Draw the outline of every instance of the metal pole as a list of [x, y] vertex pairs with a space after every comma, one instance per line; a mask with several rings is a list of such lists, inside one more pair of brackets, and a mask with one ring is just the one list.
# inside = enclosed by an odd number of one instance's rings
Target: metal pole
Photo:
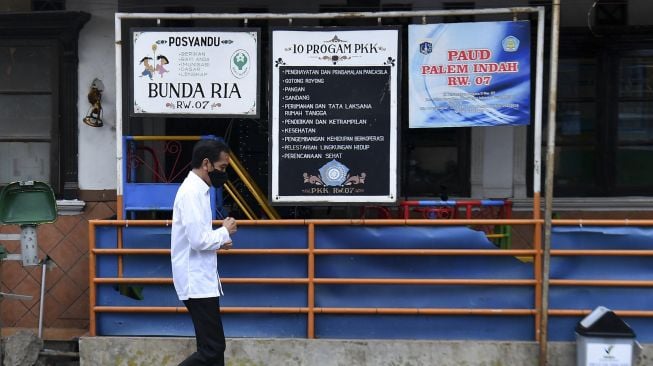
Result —
[[[541, 191], [541, 153], [542, 131], [543, 78], [544, 38], [544, 26], [545, 12], [543, 6], [538, 9], [537, 40], [537, 57], [535, 85], [535, 93], [534, 128], [534, 153], [533, 160], [534, 164], [533, 171], [533, 190], [535, 195], [539, 198]], [[533, 201], [539, 205], [533, 207], [534, 213], [540, 210], [539, 199]]]
[[123, 144], [122, 140], [123, 134], [123, 112], [122, 103], [123, 99], [122, 82], [122, 47], [121, 14], [116, 13], [114, 29], [115, 35], [115, 52], [116, 80], [115, 84], [116, 96], [115, 102], [116, 106], [116, 141], [117, 187], [116, 191], [117, 195], [117, 219], [123, 219], [122, 204], [123, 186], [122, 188], [123, 166]]
[[185, 13], [181, 14], [169, 13], [116, 13], [116, 19], [217, 19], [282, 19], [286, 20], [291, 19], [321, 19], [336, 18], [341, 19], [382, 18], [443, 16], [446, 15], [476, 15], [530, 13], [539, 11], [537, 7], [508, 7], [506, 8], [470, 9], [440, 10], [400, 11], [364, 12], [341, 12], [319, 13], [223, 13], [219, 14], [215, 13]]
[[308, 282], [308, 286], [307, 290], [308, 294], [307, 305], [308, 305], [307, 320], [308, 325], [307, 334], [308, 339], [315, 339], [315, 252], [315, 223], [309, 223], [307, 227], [308, 231], [308, 272], [307, 276]]
[[548, 310], [549, 306], [548, 302], [549, 286], [552, 210], [553, 186], [555, 155], [555, 144], [557, 93], [558, 54], [560, 11], [560, 0], [554, 0], [552, 6], [551, 42], [550, 57], [550, 75], [548, 113], [546, 166], [545, 185], [544, 238], [542, 300], [542, 314], [540, 348], [540, 366], [544, 366], [548, 364], [547, 353], [547, 346]]
[[95, 309], [96, 303], [96, 256], [94, 251], [96, 246], [95, 233], [96, 235], [96, 226], [92, 219], [89, 223], [89, 238], [88, 236], [89, 248], [88, 252], [89, 254], [89, 332], [90, 336], [96, 336], [96, 313]]
[[[536, 51], [537, 55], [536, 66], [535, 91], [534, 129], [533, 176], [533, 209], [532, 218], [536, 220], [540, 220], [541, 200], [541, 158], [542, 124], [543, 84], [544, 33], [545, 11], [543, 6], [538, 9], [537, 38], [537, 46]], [[542, 240], [541, 233], [542, 226], [539, 222], [534, 225], [533, 247], [537, 252], [534, 258], [534, 278], [536, 279], [535, 292], [535, 307], [537, 311], [535, 318], [535, 341], [540, 342], [541, 314], [541, 299], [542, 293], [541, 289], [542, 267], [541, 244]]]
[[39, 312], [38, 333], [38, 337], [42, 339], [43, 321], [44, 301], [46, 278], [47, 263], [49, 259], [47, 256], [43, 261], [42, 266], [41, 286], [40, 293]]

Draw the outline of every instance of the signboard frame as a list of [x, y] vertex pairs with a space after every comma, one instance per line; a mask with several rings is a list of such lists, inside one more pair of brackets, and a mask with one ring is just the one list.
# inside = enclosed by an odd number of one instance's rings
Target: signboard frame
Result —
[[495, 21], [458, 23], [409, 24], [408, 66], [409, 70], [408, 102], [409, 128], [431, 128], [529, 125], [533, 113], [531, 93], [531, 23], [527, 20]]
[[[261, 29], [256, 27], [200, 27], [194, 28], [172, 27], [134, 27], [129, 30], [129, 48], [130, 54], [128, 72], [129, 88], [128, 92], [129, 100], [129, 117], [150, 117], [191, 118], [239, 118], [256, 119], [260, 118], [261, 100]], [[134, 110], [135, 100], [134, 90], [136, 81], [134, 77], [136, 64], [135, 65], [134, 32], [188, 33], [213, 32], [220, 34], [229, 33], [256, 33], [256, 61], [254, 66], [250, 68], [250, 72], [256, 72], [256, 77], [255, 110], [253, 114], [240, 113], [158, 113], [138, 112]]]
[[[276, 205], [296, 205], [300, 204], [319, 205], [345, 205], [354, 203], [373, 204], [391, 204], [397, 202], [400, 185], [399, 175], [401, 167], [398, 157], [400, 148], [401, 116], [401, 95], [400, 91], [402, 80], [402, 30], [400, 26], [352, 27], [341, 26], [337, 27], [271, 27], [269, 34], [271, 61], [269, 67], [268, 82], [270, 86], [269, 98], [269, 149], [270, 163], [268, 167], [268, 190], [270, 202]], [[275, 64], [275, 35], [277, 31], [304, 32], [308, 33], [325, 32], [358, 32], [381, 31], [393, 31], [396, 36], [396, 51], [393, 56], [397, 66], [391, 67], [390, 84], [389, 90], [391, 94], [390, 108], [388, 116], [389, 122], [388, 130], [389, 138], [388, 154], [389, 158], [388, 185], [388, 195], [279, 195], [279, 188], [279, 131], [279, 115], [280, 103], [275, 103], [275, 97], [279, 96], [279, 84], [274, 82], [275, 77], [279, 72]], [[338, 65], [363, 67], [384, 66], [381, 64], [375, 65], [358, 64], [354, 65]], [[316, 65], [294, 64], [289, 66], [303, 67]], [[332, 67], [325, 62], [324, 67]]]

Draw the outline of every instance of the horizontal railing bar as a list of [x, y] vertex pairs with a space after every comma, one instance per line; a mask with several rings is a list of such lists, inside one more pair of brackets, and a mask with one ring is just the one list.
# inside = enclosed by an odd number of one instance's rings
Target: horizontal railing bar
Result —
[[[518, 286], [534, 285], [537, 282], [533, 279], [479, 279], [471, 278], [467, 279], [463, 278], [453, 279], [391, 278], [314, 278], [314, 284], [325, 284], [358, 285], [362, 284], [379, 285], [401, 284], [402, 285], [486, 285], [490, 286], [494, 285], [499, 286], [503, 285]], [[278, 277], [274, 278], [222, 278], [221, 281], [227, 284], [306, 284], [310, 281], [306, 278], [289, 278]], [[95, 284], [172, 284], [172, 278], [157, 278], [102, 277], [93, 279]]]
[[[175, 307], [153, 306], [144, 306], [140, 307], [132, 306], [94, 306], [93, 309], [95, 312], [118, 313], [185, 313], [189, 311], [184, 307]], [[221, 312], [223, 309], [221, 307]]]
[[501, 250], [497, 249], [315, 249], [313, 253], [323, 255], [437, 255], [478, 255], [501, 256], [531, 256], [536, 255], [536, 250], [529, 249], [521, 250]]
[[[419, 315], [535, 315], [536, 311], [532, 309], [493, 309], [419, 308], [337, 308], [315, 307], [314, 312], [325, 314], [354, 314]], [[94, 306], [94, 312], [115, 313], [186, 313], [187, 309], [183, 307], [159, 307], [151, 306], [147, 307], [119, 306]], [[307, 313], [309, 308], [303, 307], [221, 307], [221, 312], [228, 313]], [[554, 316], [586, 316], [593, 310], [579, 309], [549, 309], [548, 314]], [[613, 310], [618, 316], [627, 317], [653, 317], [653, 311], [641, 310]]]
[[[317, 226], [402, 226], [406, 225], [423, 226], [455, 226], [478, 225], [524, 225], [543, 224], [543, 220], [539, 219], [451, 219], [441, 220], [419, 219], [304, 219], [285, 219], [283, 220], [238, 220], [238, 226], [299, 226], [313, 224]], [[171, 220], [89, 220], [89, 223], [98, 226], [121, 226], [125, 227], [134, 226], [169, 226], [172, 224]], [[222, 220], [214, 220], [212, 224], [217, 225], [221, 224]]]
[[172, 278], [130, 278], [122, 277], [118, 278], [112, 277], [97, 277], [93, 279], [93, 283], [98, 284], [141, 284], [145, 285], [160, 284], [173, 284]]
[[[288, 278], [278, 277], [276, 278], [221, 278], [221, 282], [227, 284], [307, 284], [309, 279], [303, 278]], [[99, 284], [172, 284], [173, 280], [170, 278], [150, 278], [122, 277], [118, 278], [114, 277], [102, 277], [94, 279], [94, 283]]]
[[425, 226], [454, 226], [477, 225], [531, 225], [544, 220], [524, 219], [450, 219], [442, 220], [420, 219], [360, 219], [344, 220], [306, 220], [307, 224], [311, 223], [317, 226], [335, 226], [339, 225], [360, 226], [366, 225], [371, 226], [398, 226], [402, 225]]
[[494, 285], [499, 286], [504, 285], [523, 286], [536, 284], [536, 280], [526, 279], [407, 279], [385, 278], [317, 278], [313, 280], [317, 284], [338, 284], [342, 285], [353, 284], [368, 284], [372, 285], [376, 284], [381, 285], [389, 284], [406, 285]]
[[414, 10], [392, 11], [360, 12], [334, 12], [312, 13], [197, 13], [186, 13], [182, 14], [168, 13], [116, 13], [116, 18], [123, 19], [128, 19], [132, 18], [141, 19], [279, 19], [283, 20], [292, 19], [343, 19], [350, 18], [355, 19], [359, 18], [414, 17], [423, 17], [457, 15], [476, 15], [530, 13], [538, 12], [540, 8], [536, 7], [517, 6], [515, 7], [476, 9], [454, 9], [432, 10]]
[[604, 287], [653, 287], [653, 280], [604, 280], [606, 279], [595, 280], [558, 279], [549, 279], [550, 285], [567, 286], [581, 286]]
[[107, 249], [101, 248], [93, 248], [92, 252], [97, 255], [170, 255], [170, 249], [147, 249], [143, 248], [133, 249], [124, 249], [113, 248]]
[[[320, 255], [426, 255], [436, 256], [441, 255], [477, 255], [500, 256], [532, 256], [536, 255], [536, 251], [531, 249], [502, 250], [494, 249], [315, 249], [313, 254]], [[287, 249], [241, 249], [219, 250], [220, 255], [243, 255], [272, 254], [281, 255], [285, 254], [294, 255], [300, 255], [309, 254], [309, 249]], [[96, 249], [92, 250], [94, 254], [101, 255], [170, 255], [170, 249], [147, 249], [143, 248], [133, 249], [119, 249], [115, 248], [105, 249]]]
[[[505, 250], [483, 249], [315, 249], [313, 254], [326, 255], [477, 255], [500, 256], [532, 256], [537, 254], [537, 251], [533, 249], [509, 249]], [[653, 250], [551, 250], [551, 256], [653, 256]], [[126, 249], [108, 248], [96, 248], [92, 250], [94, 254], [103, 255], [170, 255], [170, 249], [125, 248]], [[263, 254], [295, 254], [297, 255], [308, 254], [308, 249], [298, 249], [281, 248], [277, 249], [231, 249], [228, 251], [220, 251], [221, 255], [242, 255]]]
[[653, 226], [653, 220], [647, 219], [552, 219], [552, 226], [622, 226]]
[[461, 308], [356, 308], [335, 308], [317, 307], [314, 309], [316, 313], [331, 314], [372, 314], [395, 315], [536, 315], [535, 309], [483, 309]]
[[[397, 315], [520, 315], [524, 316], [537, 314], [534, 309], [482, 309], [460, 308], [366, 308], [362, 307], [340, 308], [315, 307], [313, 312], [325, 314], [374, 314]], [[123, 306], [93, 306], [94, 312], [129, 313], [184, 313], [188, 311], [185, 307], [162, 307], [151, 306], [145, 307]], [[226, 313], [307, 313], [308, 307], [220, 307], [221, 312]]]
[[587, 250], [589, 249], [579, 250], [574, 249], [566, 250], [561, 250], [557, 249], [555, 250], [551, 250], [551, 255], [554, 256], [653, 256], [653, 250], [606, 250], [602, 249], [600, 250]]
[[[558, 316], [585, 316], [591, 313], [593, 310], [575, 309], [551, 309], [548, 311], [549, 315]], [[615, 310], [611, 309], [616, 315], [624, 317], [653, 317], [653, 311], [645, 310]]]
[[[376, 284], [380, 285], [387, 284], [418, 285], [497, 285], [495, 286], [508, 285], [523, 286], [535, 284], [535, 280], [523, 279], [411, 279], [351, 278], [347, 279], [343, 278], [316, 278], [313, 283], [320, 284], [349, 284], [353, 285], [366, 284]], [[222, 278], [221, 281], [227, 284], [304, 284], [308, 283], [308, 279], [302, 278]], [[168, 278], [108, 278], [96, 278], [93, 283], [100, 284], [172, 284], [172, 279]]]
[[[387, 226], [392, 225], [417, 225], [440, 226], [485, 225], [524, 225], [543, 224], [543, 219], [450, 219], [442, 220], [420, 219], [304, 219], [285, 219], [283, 220], [239, 220], [238, 224], [242, 226], [277, 226], [281, 225], [292, 226], [299, 226], [311, 224], [318, 226], [351, 225]], [[653, 220], [610, 220], [604, 219], [582, 220], [554, 219], [551, 224], [555, 226], [653, 226]], [[92, 224], [98, 226], [171, 226], [171, 220], [88, 220]], [[214, 225], [220, 224], [222, 220], [213, 220]]]
[[[316, 307], [314, 312], [325, 314], [360, 314], [413, 315], [535, 315], [536, 311], [532, 309], [492, 309], [428, 308], [338, 308]], [[144, 307], [122, 306], [94, 306], [94, 312], [115, 313], [186, 313], [187, 309], [183, 307], [172, 307], [152, 306]], [[221, 312], [228, 313], [307, 313], [309, 308], [303, 307], [221, 307]], [[547, 312], [553, 316], [585, 316], [593, 310], [579, 309], [551, 309]], [[627, 317], [653, 317], [653, 311], [641, 310], [613, 310], [618, 316]]]
[[309, 249], [297, 249], [281, 248], [279, 249], [235, 249], [223, 250], [219, 251], [220, 255], [258, 255], [262, 254], [279, 255], [305, 255], [309, 254]]
[[[186, 313], [187, 309], [183, 307], [145, 306], [144, 307], [126, 306], [94, 306], [94, 312], [128, 313]], [[308, 309], [305, 307], [221, 307], [220, 311], [224, 313], [307, 313]]]
[[[292, 249], [283, 248], [279, 249], [241, 249], [219, 250], [220, 255], [231, 254], [233, 255], [238, 254], [252, 255], [257, 254], [282, 254], [305, 255], [309, 253], [308, 249]], [[143, 248], [133, 249], [122, 249], [113, 248], [109, 249], [94, 249], [92, 250], [94, 254], [103, 255], [170, 255], [170, 249], [147, 249]]]
[[[146, 226], [172, 226], [172, 220], [89, 220], [89, 224], [97, 226], [106, 226], [123, 227], [127, 228], [131, 226], [141, 227]], [[289, 219], [285, 220], [238, 220], [238, 225], [245, 226], [303, 226], [307, 225], [306, 220], [298, 219]], [[213, 220], [212, 223], [215, 226], [221, 225], [222, 220]]]

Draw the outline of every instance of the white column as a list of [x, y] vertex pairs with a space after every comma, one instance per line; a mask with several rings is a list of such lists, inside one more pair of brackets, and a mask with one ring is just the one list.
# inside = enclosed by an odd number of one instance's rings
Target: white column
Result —
[[528, 126], [514, 126], [513, 147], [513, 198], [526, 198], [527, 196], [526, 180], [527, 144], [527, 135]]
[[471, 130], [471, 168], [470, 174], [471, 196], [473, 198], [481, 198], [483, 195], [483, 176], [484, 154], [484, 144], [485, 128], [477, 127], [473, 127]]
[[483, 176], [483, 194], [481, 198], [503, 198], [512, 197], [513, 173], [513, 126], [501, 126], [499, 127], [489, 127], [483, 128], [485, 131], [483, 151], [484, 151]]

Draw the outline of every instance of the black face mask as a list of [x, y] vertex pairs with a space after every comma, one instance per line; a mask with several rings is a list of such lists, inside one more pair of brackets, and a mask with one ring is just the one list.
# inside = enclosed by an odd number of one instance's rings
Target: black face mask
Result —
[[208, 173], [209, 178], [211, 182], [211, 185], [216, 188], [221, 188], [228, 180], [228, 176], [226, 172], [222, 172], [215, 170]]

